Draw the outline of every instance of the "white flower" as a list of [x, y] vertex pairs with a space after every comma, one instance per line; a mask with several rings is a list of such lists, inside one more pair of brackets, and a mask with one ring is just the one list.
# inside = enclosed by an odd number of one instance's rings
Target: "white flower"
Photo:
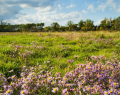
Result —
[[53, 88], [52, 92], [54, 93], [58, 91], [58, 87], [54, 88]]

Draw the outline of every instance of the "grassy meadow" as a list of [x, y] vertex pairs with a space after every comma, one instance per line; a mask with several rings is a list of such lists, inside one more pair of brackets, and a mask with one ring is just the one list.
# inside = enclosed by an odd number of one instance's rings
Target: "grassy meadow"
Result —
[[[118, 62], [120, 59], [120, 32], [112, 32], [101, 31], [97, 32], [50, 32], [46, 33], [42, 32], [28, 33], [27, 32], [21, 33], [5, 33], [1, 32], [0, 35], [0, 72], [5, 74], [6, 77], [9, 77], [15, 74], [19, 77], [20, 77], [20, 73], [22, 72], [22, 68], [23, 66], [30, 67], [35, 67], [39, 64], [44, 71], [48, 71], [52, 73], [53, 77], [56, 73], [56, 72], [60, 72], [62, 77], [63, 76], [68, 72], [77, 68], [78, 64], [84, 64], [88, 61], [94, 62], [95, 61], [91, 59], [91, 56], [95, 56], [103, 58], [102, 62], [104, 63], [109, 60], [109, 61], [113, 61], [112, 58], [117, 57]], [[44, 91], [42, 92], [36, 92], [40, 95], [42, 95], [41, 93], [46, 92]], [[12, 70], [15, 70], [12, 74], [8, 72]], [[52, 90], [52, 92], [56, 92], [58, 88]], [[43, 95], [49, 95], [44, 93]], [[57, 94], [53, 93], [56, 95], [59, 95]], [[66, 95], [68, 94], [64, 94], [62, 95]], [[69, 95], [73, 95], [75, 94], [71, 94]], [[51, 92], [47, 92], [50, 93], [51, 95]], [[20, 94], [23, 95], [25, 94]], [[103, 94], [106, 95], [108, 94]]]

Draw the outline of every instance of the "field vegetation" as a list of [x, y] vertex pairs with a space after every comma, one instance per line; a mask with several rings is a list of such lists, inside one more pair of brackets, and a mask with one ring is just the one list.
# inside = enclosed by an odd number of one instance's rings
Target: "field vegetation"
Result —
[[39, 95], [76, 95], [81, 93], [84, 95], [90, 94], [99, 95], [120, 95], [120, 80], [119, 82], [120, 74], [120, 32], [96, 31], [96, 32], [93, 31], [89, 32], [61, 32], [63, 33], [57, 32], [34, 32], [36, 33], [30, 32], [31, 33], [25, 32], [21, 33], [15, 32], [16, 33], [9, 32], [11, 33], [0, 32], [0, 73], [1, 71], [0, 78], [0, 91], [1, 95], [5, 92], [5, 95], [11, 95], [9, 94], [17, 95], [21, 94], [22, 95], [34, 94]]

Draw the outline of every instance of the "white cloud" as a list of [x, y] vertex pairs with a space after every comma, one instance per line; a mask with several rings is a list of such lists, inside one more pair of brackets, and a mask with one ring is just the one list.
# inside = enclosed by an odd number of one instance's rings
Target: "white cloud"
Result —
[[103, 19], [102, 19], [98, 20], [98, 21], [93, 24], [95, 25], [100, 25], [100, 24]]
[[108, 7], [110, 7], [110, 10], [115, 9], [116, 9], [116, 2], [115, 4], [114, 0], [108, 0], [104, 3], [100, 3], [102, 4], [98, 5], [98, 9], [96, 10], [102, 10], [103, 11]]
[[100, 10], [104, 11], [107, 6], [106, 5], [102, 3], [102, 4], [98, 6], [98, 10]]
[[117, 10], [118, 13], [120, 13], [120, 4]]
[[68, 6], [67, 7], [67, 8], [71, 8], [77, 6], [72, 4]]
[[50, 26], [52, 22], [57, 22], [61, 25], [64, 25], [68, 22], [66, 21], [72, 20], [77, 22], [78, 21], [81, 19], [82, 19], [82, 14], [76, 11], [75, 12], [65, 13], [59, 13], [56, 11], [48, 12], [38, 11], [36, 14], [32, 15], [28, 15], [20, 16], [20, 14], [18, 19], [11, 19], [9, 22], [20, 24], [23, 23], [23, 24], [28, 23], [33, 23], [31, 22], [37, 23], [44, 22], [45, 24], [45, 26]]
[[61, 12], [62, 8], [60, 4], [58, 4], [58, 7]]
[[20, 15], [24, 14], [20, 11], [23, 11], [25, 7], [26, 8], [29, 9], [27, 8], [32, 8], [34, 11], [35, 8], [38, 9], [36, 8], [40, 9], [38, 8], [43, 9], [46, 11], [49, 11], [53, 9], [55, 4], [58, 0], [50, 0], [52, 1], [46, 0], [0, 0], [0, 9], [1, 13], [0, 14], [0, 18], [5, 19], [3, 20], [8, 19], [16, 18], [18, 14], [22, 14]]
[[93, 11], [91, 12], [95, 12], [94, 6], [91, 4], [90, 3], [87, 9]]
[[82, 10], [83, 13], [86, 14], [88, 13], [88, 11]]

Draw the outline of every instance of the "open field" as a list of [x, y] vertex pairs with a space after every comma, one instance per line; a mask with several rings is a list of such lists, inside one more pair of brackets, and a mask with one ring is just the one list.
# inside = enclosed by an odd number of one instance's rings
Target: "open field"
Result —
[[[110, 61], [114, 61], [115, 59], [114, 60], [115, 56], [117, 58], [117, 62], [119, 62], [120, 58], [120, 32], [79, 32], [81, 33], [75, 32], [63, 33], [55, 32], [47, 33], [41, 32], [38, 32], [34, 33], [0, 33], [0, 72], [5, 74], [7, 78], [8, 77], [14, 74], [18, 76], [19, 78], [23, 66], [29, 67], [33, 66], [34, 67], [39, 71], [38, 67], [41, 65], [41, 70], [52, 72], [53, 73], [49, 75], [53, 75], [57, 72], [61, 72], [61, 77], [62, 77], [68, 72], [78, 67], [78, 64], [87, 64], [87, 62], [85, 61], [98, 62], [98, 61], [92, 59], [93, 56], [93, 59], [97, 56], [99, 58], [103, 58], [100, 61], [104, 63], [109, 60]], [[12, 74], [7, 71], [14, 70]], [[41, 93], [43, 93], [38, 91], [39, 95]], [[50, 90], [47, 92], [51, 94]], [[106, 65], [103, 67], [106, 69], [105, 67]], [[103, 95], [107, 95], [109, 94], [105, 94]], [[54, 91], [57, 91], [57, 87], [56, 90]], [[75, 94], [70, 94], [72, 95], [76, 94], [74, 93]], [[61, 92], [57, 93], [60, 94], [60, 93]], [[109, 69], [112, 70], [114, 69]], [[42, 94], [45, 95], [47, 94]]]
[[[89, 57], [93, 55], [97, 56], [99, 55], [107, 57], [108, 59], [112, 56], [112, 52], [119, 54], [120, 40], [120, 34], [119, 32], [115, 33], [110, 33], [108, 32], [103, 34], [103, 32], [89, 32], [85, 33], [83, 32], [81, 33], [0, 33], [0, 71], [2, 72], [6, 72], [12, 69], [19, 68], [25, 65], [30, 66], [37, 65], [35, 64], [39, 63], [45, 67], [48, 71], [49, 68], [46, 68], [46, 66], [50, 65], [55, 68], [54, 69], [55, 72], [61, 72], [61, 70], [64, 74], [65, 72], [68, 68], [69, 65], [72, 65], [67, 61], [70, 59], [74, 60], [75, 61], [71, 64], [85, 63], [84, 62], [89, 59]], [[79, 56], [76, 60], [74, 56], [74, 55], [78, 55]], [[44, 64], [45, 60], [47, 63], [48, 59], [50, 62], [49, 64], [45, 63]]]

